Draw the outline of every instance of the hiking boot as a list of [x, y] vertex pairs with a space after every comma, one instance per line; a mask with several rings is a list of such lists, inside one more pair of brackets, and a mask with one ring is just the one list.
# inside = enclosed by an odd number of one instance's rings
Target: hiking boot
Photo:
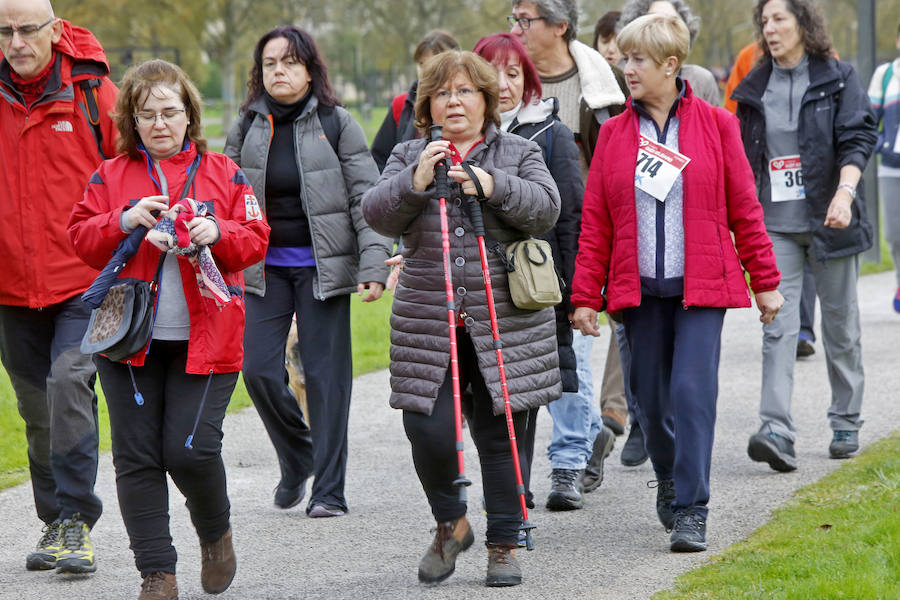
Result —
[[62, 549], [60, 534], [60, 529], [61, 521], [58, 519], [44, 526], [42, 530], [43, 534], [36, 546], [35, 551], [29, 554], [26, 558], [26, 569], [31, 571], [38, 570], [50, 570], [56, 568], [59, 555]]
[[346, 511], [340, 507], [323, 503], [316, 503], [311, 505], [307, 509], [307, 515], [311, 518], [324, 518], [345, 516]]
[[771, 431], [767, 433], [759, 432], [750, 437], [747, 451], [750, 458], [755, 461], [768, 463], [771, 468], [780, 472], [788, 472], [797, 469], [797, 464], [793, 442], [782, 436]]
[[802, 334], [798, 337], [796, 355], [797, 358], [803, 358], [811, 356], [815, 353], [815, 348], [812, 341]]
[[627, 422], [627, 415], [611, 409], [606, 409], [602, 411], [601, 417], [604, 424], [611, 429], [616, 436], [624, 434], [626, 422]]
[[213, 542], [201, 542], [201, 583], [205, 593], [216, 594], [223, 592], [230, 586], [236, 571], [236, 559], [232, 542], [232, 531], [230, 527], [220, 539]]
[[675, 520], [673, 529], [670, 540], [671, 544], [670, 549], [674, 552], [693, 552], [704, 551], [707, 549], [706, 532], [706, 519], [693, 511], [688, 510], [686, 511], [679, 511], [675, 516]]
[[89, 534], [90, 530], [77, 513], [72, 518], [63, 520], [60, 526], [60, 533], [61, 549], [56, 564], [57, 572], [64, 573], [91, 573], [96, 571], [96, 566], [93, 545]]
[[546, 508], [557, 511], [563, 511], [574, 510], [583, 508], [583, 500], [581, 482], [582, 471], [577, 469], [552, 469], [551, 476], [551, 491], [547, 498]]
[[672, 505], [675, 499], [675, 485], [673, 479], [666, 479], [662, 480], [654, 480], [646, 483], [651, 489], [655, 487], [657, 491], [656, 504], [656, 510], [659, 519], [668, 532], [672, 529], [675, 518], [675, 514]]
[[645, 438], [639, 423], [633, 420], [628, 437], [623, 447], [620, 457], [621, 464], [625, 466], [632, 467], [638, 466], [644, 463], [648, 459], [648, 455], [645, 445]]
[[306, 480], [304, 479], [298, 486], [294, 487], [285, 486], [281, 481], [274, 490], [274, 505], [279, 508], [284, 509], [289, 509], [299, 504], [302, 500], [305, 494], [305, 486]]
[[604, 475], [604, 462], [611, 452], [615, 442], [615, 435], [609, 427], [603, 426], [594, 441], [592, 454], [582, 475], [581, 480], [582, 487], [585, 492], [591, 492], [601, 485]]
[[522, 580], [521, 570], [516, 557], [515, 544], [501, 544], [485, 543], [488, 550], [488, 563], [485, 583], [486, 587], [507, 587], [521, 584]]
[[458, 555], [469, 548], [474, 543], [474, 535], [465, 516], [456, 520], [438, 523], [436, 528], [433, 542], [419, 563], [418, 575], [419, 581], [427, 583], [434, 583], [442, 581], [451, 575], [455, 569], [455, 562]]
[[178, 592], [175, 574], [159, 572], [153, 572], [143, 579], [141, 590], [138, 600], [178, 600]]
[[835, 430], [833, 434], [833, 439], [829, 446], [829, 453], [831, 458], [848, 458], [859, 449], [858, 436], [858, 431], [844, 430]]

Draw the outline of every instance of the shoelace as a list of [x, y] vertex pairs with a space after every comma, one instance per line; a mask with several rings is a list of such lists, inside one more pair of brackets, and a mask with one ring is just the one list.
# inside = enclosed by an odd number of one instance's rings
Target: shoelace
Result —
[[38, 547], [41, 548], [53, 545], [59, 540], [60, 530], [60, 520], [55, 520], [55, 521], [44, 526], [42, 530], [43, 534], [38, 543]]
[[165, 581], [165, 575], [161, 572], [153, 572], [145, 579], [142, 585], [142, 591], [149, 593], [160, 592], [162, 591], [162, 587]]
[[578, 475], [578, 470], [560, 469], [551, 470], [551, 479], [553, 484], [575, 485], [574, 484]]
[[63, 546], [68, 550], [72, 551], [81, 549], [82, 543], [82, 539], [83, 521], [73, 519], [64, 521], [61, 527], [61, 533], [63, 541]]
[[842, 442], [849, 441], [852, 436], [852, 431], [835, 431], [833, 439], [834, 442]]
[[440, 555], [443, 560], [444, 554], [443, 547], [445, 542], [451, 539], [454, 531], [454, 526], [452, 521], [438, 523], [437, 527], [431, 530], [435, 532], [435, 536], [432, 547], [434, 551]]
[[674, 529], [679, 530], [686, 530], [694, 534], [700, 534], [702, 525], [706, 525], [704, 519], [698, 515], [691, 513], [684, 513], [676, 515], [674, 526]]
[[658, 488], [659, 497], [665, 497], [670, 499], [674, 498], [674, 480], [668, 479], [666, 480], [652, 480], [647, 482], [647, 487], [651, 489]]
[[510, 564], [510, 559], [511, 553], [510, 549], [506, 548], [490, 548], [489, 551], [491, 559], [497, 564]]

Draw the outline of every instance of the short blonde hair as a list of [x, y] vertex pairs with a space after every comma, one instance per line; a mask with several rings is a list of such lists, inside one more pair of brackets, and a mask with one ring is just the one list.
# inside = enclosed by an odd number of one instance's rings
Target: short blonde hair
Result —
[[637, 51], [645, 53], [659, 65], [663, 64], [669, 56], [674, 56], [678, 62], [677, 68], [681, 67], [690, 49], [690, 32], [680, 17], [650, 14], [639, 17], [624, 27], [616, 38], [617, 45], [622, 53]]
[[482, 92], [485, 102], [484, 131], [490, 122], [499, 127], [500, 123], [499, 112], [499, 86], [496, 68], [479, 55], [469, 51], [449, 50], [433, 56], [424, 65], [417, 89], [415, 108], [415, 125], [426, 134], [433, 121], [430, 110], [430, 98], [439, 91], [443, 85], [460, 73], [466, 74], [476, 89]]

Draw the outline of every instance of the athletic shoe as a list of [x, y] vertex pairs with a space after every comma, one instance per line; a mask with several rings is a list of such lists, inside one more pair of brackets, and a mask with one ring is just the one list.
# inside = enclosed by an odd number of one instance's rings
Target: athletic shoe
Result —
[[289, 509], [299, 504], [302, 500], [305, 494], [305, 479], [297, 487], [288, 487], [279, 482], [274, 491], [274, 505], [279, 508], [284, 509]]
[[622, 450], [620, 457], [620, 461], [624, 466], [633, 467], [641, 465], [649, 458], [645, 446], [645, 438], [639, 423], [633, 420], [630, 431]]
[[316, 503], [307, 508], [307, 515], [312, 518], [323, 518], [344, 516], [347, 512], [345, 510], [339, 507], [322, 503]]
[[797, 463], [793, 442], [784, 437], [773, 432], [765, 433], [759, 432], [750, 437], [747, 451], [750, 458], [755, 461], [768, 463], [771, 468], [780, 472], [788, 472], [797, 469]]
[[586, 492], [591, 492], [601, 485], [604, 475], [604, 462], [611, 452], [614, 446], [615, 440], [615, 435], [611, 429], [604, 425], [601, 429], [594, 441], [592, 454], [582, 475], [581, 480], [582, 489]]
[[36, 546], [35, 551], [29, 554], [26, 559], [26, 569], [31, 571], [38, 570], [50, 570], [56, 568], [59, 555], [62, 549], [60, 537], [60, 529], [61, 521], [58, 519], [49, 524], [46, 524], [43, 528], [43, 534]]
[[175, 574], [159, 572], [153, 572], [143, 579], [141, 590], [138, 600], [178, 600], [178, 591]]
[[858, 435], [858, 431], [844, 430], [835, 430], [833, 434], [833, 439], [829, 446], [829, 453], [832, 458], [848, 458], [859, 449]]
[[96, 571], [96, 566], [93, 545], [90, 536], [90, 529], [76, 513], [72, 518], [64, 520], [60, 527], [60, 535], [62, 548], [57, 561], [57, 572], [64, 573], [90, 573]]
[[673, 552], [693, 552], [704, 551], [707, 549], [706, 532], [706, 520], [698, 514], [690, 510], [680, 511], [676, 514], [672, 535], [670, 539], [671, 545], [670, 547]]
[[673, 479], [648, 481], [647, 486], [651, 488], [655, 487], [657, 491], [656, 504], [656, 510], [659, 520], [668, 532], [672, 529], [675, 518], [675, 514], [672, 505], [675, 499], [675, 485]]
[[803, 334], [799, 334], [797, 342], [796, 355], [797, 358], [803, 358], [811, 356], [816, 353], [812, 340]]
[[458, 555], [469, 548], [474, 543], [474, 535], [465, 516], [453, 521], [437, 523], [434, 540], [421, 560], [418, 569], [418, 580], [427, 583], [436, 583], [449, 577], [455, 570], [455, 562]]
[[547, 500], [546, 506], [549, 510], [560, 511], [576, 510], [583, 508], [583, 500], [581, 482], [582, 471], [575, 469], [553, 469], [551, 473], [551, 490]]

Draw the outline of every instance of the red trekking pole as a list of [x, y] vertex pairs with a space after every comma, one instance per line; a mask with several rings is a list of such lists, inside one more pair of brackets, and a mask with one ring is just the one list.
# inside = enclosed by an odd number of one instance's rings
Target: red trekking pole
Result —
[[[452, 482], [459, 490], [459, 500], [464, 504], [468, 502], [466, 488], [472, 484], [465, 474], [461, 400], [456, 325], [457, 320], [450, 264], [450, 249], [449, 230], [446, 203], [449, 192], [446, 161], [442, 159], [435, 166], [435, 180], [436, 193], [439, 199], [441, 236], [448, 317], [450, 350], [450, 362], [454, 411], [454, 420], [458, 466], [458, 477]], [[434, 124], [430, 129], [429, 141], [437, 141], [442, 139], [442, 127]]]
[[492, 331], [493, 343], [496, 353], [500, 381], [504, 402], [504, 407], [510, 444], [514, 467], [522, 517], [522, 524], [519, 529], [525, 532], [527, 550], [533, 550], [532, 530], [536, 527], [529, 522], [525, 492], [517, 445], [517, 440], [513, 420], [502, 353], [502, 343], [500, 338], [498, 321], [496, 313], [491, 282], [485, 240], [485, 230], [481, 204], [478, 200], [485, 198], [479, 181], [470, 166], [464, 162], [460, 164], [472, 180], [477, 190], [477, 198], [473, 198], [470, 212], [470, 216], [478, 241], [481, 264]]

